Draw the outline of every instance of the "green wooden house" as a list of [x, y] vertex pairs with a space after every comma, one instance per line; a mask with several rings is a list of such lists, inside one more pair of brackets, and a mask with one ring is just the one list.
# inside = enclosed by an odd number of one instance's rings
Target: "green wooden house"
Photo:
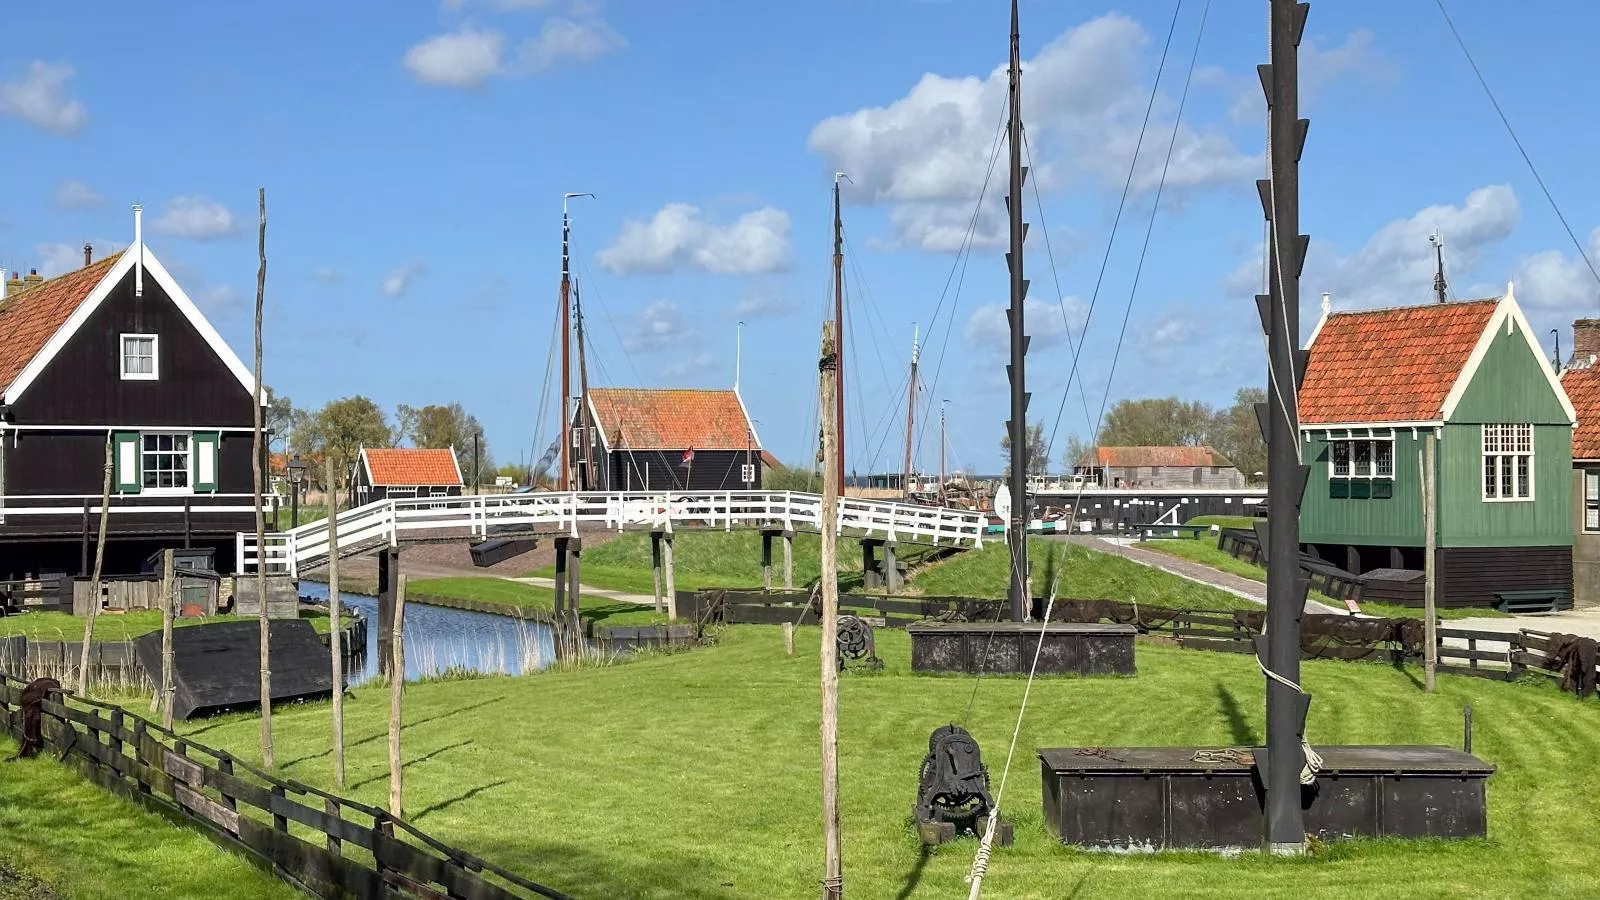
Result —
[[1324, 312], [1309, 340], [1306, 377], [1298, 393], [1303, 458], [1311, 468], [1301, 513], [1301, 539], [1308, 552], [1358, 574], [1423, 567], [1422, 436], [1431, 430], [1437, 437], [1437, 600], [1441, 607], [1492, 606], [1536, 602], [1569, 605], [1572, 588], [1572, 437], [1577, 416], [1509, 287], [1503, 298], [1341, 313]]

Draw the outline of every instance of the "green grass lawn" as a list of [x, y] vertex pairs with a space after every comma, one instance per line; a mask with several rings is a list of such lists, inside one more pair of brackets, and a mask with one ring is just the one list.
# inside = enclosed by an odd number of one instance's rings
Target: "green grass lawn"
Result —
[[[216, 898], [294, 898], [302, 895], [239, 855], [220, 849], [203, 835], [98, 787], [50, 753], [28, 760], [0, 763], [0, 873], [8, 865], [43, 883], [52, 893], [8, 892], [7, 879], [0, 875], [0, 898], [54, 897], [87, 900], [146, 897], [211, 899]], [[9, 737], [0, 737], [0, 758], [10, 758], [18, 747]]]
[[[550, 612], [554, 607], [554, 591], [549, 588], [490, 577], [461, 577], [452, 578], [426, 579], [408, 582], [408, 590], [415, 594], [473, 600], [517, 606], [524, 609]], [[580, 613], [584, 618], [610, 625], [646, 625], [666, 622], [666, 617], [649, 607], [597, 597], [580, 598]]]
[[1191, 518], [1184, 524], [1199, 526], [1210, 526], [1214, 525], [1220, 528], [1252, 529], [1256, 520], [1253, 516], [1217, 515], [1204, 515]]
[[[1204, 564], [1220, 570], [1261, 582], [1265, 582], [1266, 574], [1264, 568], [1233, 556], [1217, 548], [1214, 537], [1204, 535], [1194, 539], [1184, 538], [1162, 539], [1140, 542], [1138, 547]], [[1359, 605], [1363, 614], [1385, 617], [1416, 618], [1421, 616], [1421, 609], [1391, 604], [1362, 601]], [[1442, 608], [1437, 610], [1438, 618], [1448, 620], [1481, 617], [1505, 617], [1504, 613], [1489, 608]], [[1311, 599], [1341, 610], [1346, 609], [1344, 604], [1313, 590], [1310, 594]]]
[[[14, 616], [0, 617], [0, 637], [24, 635], [33, 640], [82, 641], [85, 618], [61, 612], [26, 612]], [[94, 641], [122, 642], [162, 629], [162, 613], [158, 610], [133, 610], [116, 614], [103, 613], [95, 618]], [[179, 617], [174, 620], [174, 627], [185, 627], [222, 621], [237, 621], [247, 617], [224, 615], [207, 617]], [[300, 616], [309, 621], [316, 632], [321, 634], [329, 631], [329, 618], [325, 613], [303, 611]], [[257, 621], [252, 615], [248, 621]]]
[[[1064, 541], [1044, 538], [1029, 538], [1034, 595], [1047, 596], [1054, 570], [1062, 572], [1057, 594], [1059, 598], [1132, 600], [1156, 606], [1195, 610], [1261, 609], [1260, 605], [1221, 590], [1201, 584], [1106, 553]], [[1009, 552], [1001, 540], [986, 541], [982, 549], [963, 553], [923, 569], [910, 582], [919, 593], [932, 596], [1005, 597], [1009, 578]]]
[[[407, 686], [404, 740], [408, 816], [433, 835], [578, 897], [635, 898], [813, 897], [822, 867], [818, 793], [817, 628], [799, 629], [797, 655], [785, 656], [777, 627], [727, 628], [716, 647], [595, 669]], [[1308, 733], [1314, 743], [1417, 743], [1459, 746], [1462, 706], [1471, 702], [1476, 714], [1475, 752], [1501, 769], [1489, 782], [1490, 840], [1466, 842], [1354, 841], [1299, 860], [1183, 854], [1132, 857], [1076, 852], [1056, 844], [1044, 828], [1035, 748], [1053, 746], [1256, 745], [1264, 734], [1264, 682], [1250, 657], [1139, 644], [1134, 678], [1046, 678], [1035, 683], [1001, 809], [1016, 828], [1016, 844], [996, 851], [984, 886], [986, 898], [1137, 897], [1579, 897], [1600, 895], [1600, 869], [1592, 865], [1596, 817], [1584, 788], [1600, 782], [1600, 708], [1542, 684], [1509, 684], [1443, 675], [1436, 694], [1423, 694], [1416, 671], [1369, 663], [1306, 661], [1302, 678], [1313, 695]], [[962, 897], [976, 843], [969, 839], [925, 853], [910, 823], [918, 769], [931, 729], [962, 717], [975, 684], [972, 678], [911, 675], [905, 632], [880, 629], [877, 649], [888, 667], [879, 674], [847, 674], [841, 679], [840, 740], [844, 865], [848, 895], [875, 898]], [[348, 777], [357, 798], [380, 806], [386, 794], [385, 692], [362, 687], [345, 706]], [[274, 715], [277, 756], [288, 778], [329, 786], [327, 704], [287, 706]], [[982, 679], [969, 723], [998, 785], [1023, 688], [1021, 678]], [[184, 725], [204, 742], [257, 759], [257, 720], [238, 715]]]

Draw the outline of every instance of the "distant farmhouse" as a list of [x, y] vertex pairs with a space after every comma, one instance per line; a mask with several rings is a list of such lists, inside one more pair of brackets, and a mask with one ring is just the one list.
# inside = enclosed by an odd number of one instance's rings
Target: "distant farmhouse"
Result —
[[1441, 607], [1496, 606], [1537, 595], [1560, 605], [1569, 604], [1573, 585], [1572, 464], [1575, 410], [1509, 288], [1502, 298], [1343, 313], [1324, 312], [1310, 338], [1306, 377], [1298, 393], [1303, 460], [1311, 468], [1301, 513], [1301, 539], [1309, 552], [1355, 573], [1423, 567], [1422, 434], [1437, 434], [1437, 574]]
[[1562, 373], [1561, 382], [1577, 413], [1579, 423], [1572, 437], [1573, 477], [1573, 525], [1575, 532], [1573, 559], [1574, 603], [1578, 606], [1600, 605], [1600, 319], [1579, 319], [1574, 322], [1573, 352]]
[[4, 281], [0, 296], [0, 579], [40, 574], [89, 575], [98, 523], [107, 448], [111, 450], [112, 474], [104, 568], [105, 575], [138, 574], [147, 558], [162, 548], [212, 548], [218, 571], [234, 571], [235, 534], [254, 529], [252, 476], [254, 378], [150, 249], [141, 243], [136, 219], [134, 247], [96, 261], [86, 244], [83, 268], [46, 280], [34, 273]]
[[1242, 489], [1247, 480], [1229, 460], [1212, 448], [1205, 446], [1126, 446], [1122, 447], [1099, 447], [1079, 460], [1073, 474], [1091, 479], [1104, 487], [1140, 489]]
[[453, 497], [462, 495], [464, 482], [454, 449], [382, 448], [363, 448], [359, 452], [350, 480], [348, 502], [353, 505], [361, 505], [383, 499], [406, 499], [422, 497]]
[[574, 483], [581, 490], [631, 491], [644, 490], [736, 490], [761, 488], [764, 469], [777, 460], [765, 454], [739, 393], [729, 390], [643, 389], [594, 388], [588, 391], [590, 420], [594, 423], [593, 434], [586, 434], [582, 414], [573, 416], [573, 468], [577, 474]]

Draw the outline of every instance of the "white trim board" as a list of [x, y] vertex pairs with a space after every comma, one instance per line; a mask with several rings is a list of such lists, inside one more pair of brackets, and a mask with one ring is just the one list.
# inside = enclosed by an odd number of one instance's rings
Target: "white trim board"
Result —
[[12, 406], [41, 374], [141, 258], [144, 268], [253, 398], [255, 389], [255, 381], [253, 376], [146, 245], [142, 244], [128, 248], [106, 274], [5, 391], [3, 401]]
[[1451, 419], [1503, 325], [1509, 334], [1514, 328], [1521, 332], [1530, 351], [1538, 362], [1542, 373], [1559, 401], [1570, 423], [1575, 423], [1578, 417], [1556, 374], [1533, 335], [1531, 328], [1514, 297], [1513, 284], [1508, 283], [1505, 295], [1498, 303], [1494, 312], [1475, 345], [1472, 352], [1442, 404], [1441, 417], [1447, 421]]

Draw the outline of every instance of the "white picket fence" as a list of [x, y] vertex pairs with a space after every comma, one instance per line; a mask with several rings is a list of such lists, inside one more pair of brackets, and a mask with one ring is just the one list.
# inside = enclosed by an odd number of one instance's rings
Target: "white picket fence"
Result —
[[[343, 554], [411, 539], [484, 539], [506, 531], [577, 535], [579, 525], [599, 525], [608, 529], [673, 531], [677, 528], [820, 530], [822, 496], [801, 492], [719, 491], [715, 492], [555, 492], [478, 496], [384, 499], [338, 513], [336, 553]], [[841, 534], [915, 543], [980, 547], [985, 516], [973, 511], [886, 501], [840, 498], [837, 524]], [[300, 570], [326, 561], [330, 551], [326, 518], [288, 531], [267, 534], [264, 548], [258, 548], [254, 533], [236, 535], [236, 556], [240, 572], [253, 572], [265, 557], [267, 572], [298, 576]]]

